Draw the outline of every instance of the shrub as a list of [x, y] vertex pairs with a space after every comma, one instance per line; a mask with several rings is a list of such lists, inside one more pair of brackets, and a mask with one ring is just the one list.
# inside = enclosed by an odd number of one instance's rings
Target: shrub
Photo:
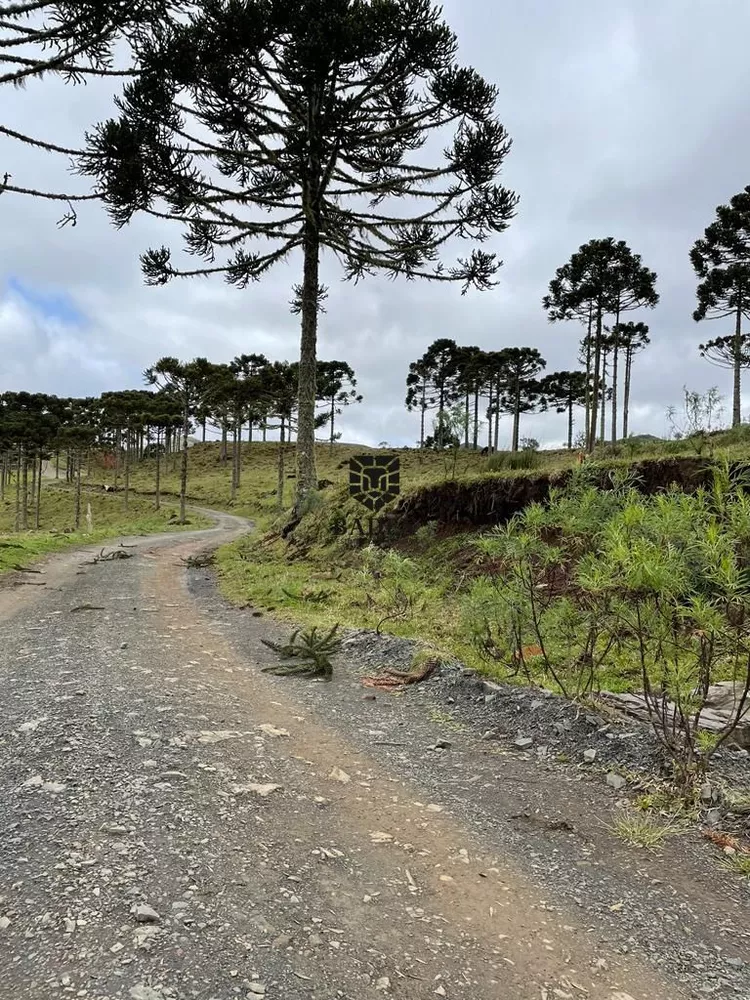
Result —
[[[484, 658], [503, 665], [509, 674], [545, 682], [573, 699], [601, 689], [603, 679], [624, 678], [631, 687], [636, 679], [643, 691], [652, 722], [680, 787], [687, 790], [704, 772], [711, 757], [739, 723], [750, 691], [750, 496], [743, 491], [742, 475], [731, 477], [727, 468], [716, 470], [713, 488], [690, 495], [674, 490], [647, 498], [636, 492], [626, 474], [616, 474], [612, 489], [602, 492], [589, 484], [584, 474], [574, 477], [567, 491], [552, 491], [548, 506], [534, 504], [477, 543], [494, 570], [474, 583], [464, 613], [471, 640]], [[739, 686], [735, 715], [713, 741], [701, 738], [701, 719], [711, 683], [729, 677]]]

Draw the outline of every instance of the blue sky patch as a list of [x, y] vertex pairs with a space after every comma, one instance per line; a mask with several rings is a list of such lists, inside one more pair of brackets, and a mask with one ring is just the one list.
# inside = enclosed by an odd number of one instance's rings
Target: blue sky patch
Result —
[[88, 324], [88, 319], [76, 306], [70, 296], [63, 292], [55, 291], [45, 291], [33, 288], [23, 282], [14, 276], [7, 279], [7, 289], [20, 298], [36, 312], [47, 318], [54, 319], [66, 325], [81, 328]]

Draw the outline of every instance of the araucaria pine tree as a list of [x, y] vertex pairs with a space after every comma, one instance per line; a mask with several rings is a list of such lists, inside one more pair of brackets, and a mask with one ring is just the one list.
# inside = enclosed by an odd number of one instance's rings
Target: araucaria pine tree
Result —
[[604, 404], [602, 389], [603, 357], [605, 349], [612, 354], [613, 415], [612, 422], [612, 440], [617, 440], [617, 388], [620, 345], [617, 339], [609, 345], [605, 345], [603, 320], [606, 315], [614, 316], [614, 329], [618, 331], [622, 313], [643, 307], [654, 308], [660, 299], [656, 291], [656, 274], [648, 269], [626, 243], [609, 238], [595, 239], [581, 246], [562, 267], [558, 269], [542, 302], [550, 321], [590, 318], [592, 388], [587, 447], [590, 452], [596, 444], [599, 406]]
[[[100, 125], [90, 136], [89, 155], [80, 162], [81, 171], [94, 177], [116, 225], [124, 225], [139, 211], [159, 212], [184, 227], [186, 251], [198, 258], [198, 266], [178, 267], [168, 247], [151, 250], [142, 257], [147, 282], [161, 285], [176, 276], [219, 273], [239, 288], [262, 278], [277, 262], [299, 254], [303, 277], [293, 296], [301, 315], [297, 448], [299, 505], [317, 484], [314, 450], [317, 326], [323, 287], [320, 280], [321, 255], [326, 248], [353, 281], [378, 272], [484, 289], [494, 284], [501, 261], [478, 245], [506, 228], [516, 209], [516, 196], [496, 181], [511, 143], [495, 112], [497, 93], [475, 70], [457, 64], [457, 39], [429, 0], [208, 0], [197, 12], [144, 39], [138, 50], [139, 77], [124, 88], [119, 118]], [[468, 253], [446, 266], [440, 257], [456, 237], [472, 241]]]
[[635, 355], [646, 347], [650, 342], [648, 325], [642, 322], [629, 321], [618, 325], [616, 331], [619, 346], [624, 355], [625, 365], [623, 400], [623, 416], [622, 435], [626, 440], [629, 430], [629, 412], [632, 377], [632, 368]]
[[[732, 198], [729, 205], [716, 207], [716, 220], [707, 227], [702, 238], [696, 241], [689, 257], [699, 281], [697, 288], [698, 305], [693, 314], [694, 320], [734, 318], [734, 330], [731, 341], [731, 364], [733, 371], [733, 402], [732, 427], [741, 424], [741, 371], [746, 365], [746, 347], [742, 331], [742, 320], [750, 315], [750, 185]], [[730, 344], [726, 336], [701, 346], [704, 356], [712, 356], [711, 348], [722, 340], [723, 346], [720, 352], [726, 361], [726, 350]]]

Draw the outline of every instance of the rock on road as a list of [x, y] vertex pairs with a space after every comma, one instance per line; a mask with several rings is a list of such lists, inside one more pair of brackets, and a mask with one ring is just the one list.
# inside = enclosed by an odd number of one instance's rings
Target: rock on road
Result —
[[89, 1000], [223, 1000], [266, 997], [270, 1000], [376, 1000], [383, 997], [489, 1000], [674, 1000], [691, 995], [633, 956], [602, 947], [586, 914], [559, 905], [464, 817], [456, 817], [410, 774], [362, 752], [338, 722], [337, 712], [311, 708], [300, 683], [261, 674], [258, 655], [237, 637], [219, 602], [206, 607], [188, 590], [184, 557], [248, 530], [241, 519], [220, 515], [215, 530], [129, 540], [131, 559], [91, 564], [91, 553], [69, 552], [46, 562], [41, 586], [8, 587], [0, 598], [0, 1000], [45, 1000], [72, 996]]

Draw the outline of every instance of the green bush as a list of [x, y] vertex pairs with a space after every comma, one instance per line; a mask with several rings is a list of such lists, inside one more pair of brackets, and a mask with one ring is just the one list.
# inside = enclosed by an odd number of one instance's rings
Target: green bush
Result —
[[710, 685], [720, 679], [733, 679], [742, 691], [750, 684], [750, 494], [744, 491], [742, 472], [730, 475], [727, 468], [717, 468], [713, 488], [687, 494], [674, 490], [645, 498], [624, 473], [617, 474], [611, 490], [600, 491], [579, 474], [565, 491], [553, 491], [547, 506], [535, 504], [476, 543], [494, 569], [473, 584], [463, 614], [471, 640], [482, 656], [529, 680], [541, 680], [570, 697], [581, 697], [607, 686], [640, 687], [679, 784], [687, 788], [703, 773], [712, 754], [735, 727], [746, 702], [740, 699], [735, 717], [711, 746], [699, 737], [700, 719]]

